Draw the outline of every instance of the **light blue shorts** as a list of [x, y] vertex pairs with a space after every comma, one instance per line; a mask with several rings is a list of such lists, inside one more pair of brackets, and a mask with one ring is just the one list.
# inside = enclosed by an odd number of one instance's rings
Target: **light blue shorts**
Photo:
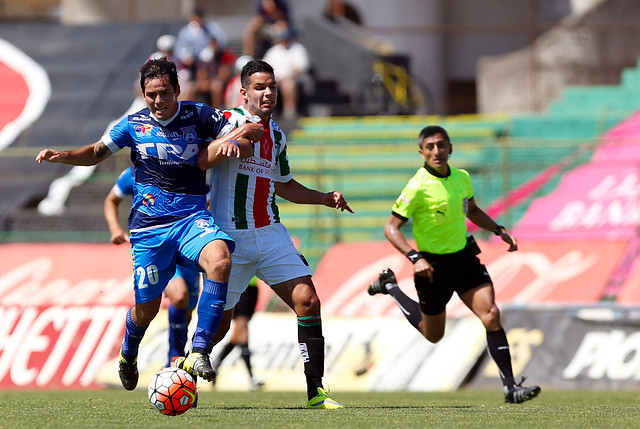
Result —
[[228, 235], [218, 228], [209, 212], [204, 210], [169, 225], [140, 231], [132, 232], [130, 236], [134, 262], [134, 287], [136, 303], [143, 303], [151, 301], [161, 296], [168, 283], [176, 272], [176, 264], [192, 270], [201, 271], [198, 262], [200, 253], [207, 244], [215, 240], [224, 240], [232, 253], [235, 248], [235, 243]]

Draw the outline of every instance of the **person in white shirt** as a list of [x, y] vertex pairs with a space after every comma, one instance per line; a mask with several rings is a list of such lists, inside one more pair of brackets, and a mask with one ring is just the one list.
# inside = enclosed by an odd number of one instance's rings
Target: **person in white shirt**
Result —
[[310, 66], [309, 58], [307, 49], [299, 42], [295, 38], [295, 30], [288, 28], [276, 34], [276, 43], [266, 51], [263, 60], [268, 63], [273, 67], [279, 90], [282, 96], [283, 102], [283, 115], [285, 119], [294, 119], [297, 115], [297, 109], [301, 91], [308, 91], [311, 84], [311, 78], [309, 74]]

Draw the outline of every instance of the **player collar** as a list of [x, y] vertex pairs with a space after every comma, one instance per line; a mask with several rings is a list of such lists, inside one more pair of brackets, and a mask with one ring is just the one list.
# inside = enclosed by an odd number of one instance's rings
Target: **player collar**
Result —
[[429, 174], [438, 178], [446, 178], [450, 176], [451, 174], [451, 167], [449, 166], [448, 170], [448, 174], [444, 175], [441, 174], [437, 172], [437, 171], [430, 167], [425, 163], [423, 167], [426, 169]]
[[[254, 123], [258, 123], [262, 122], [262, 119], [257, 115], [252, 115], [244, 106], [240, 106], [240, 107], [244, 113], [244, 115], [248, 118], [250, 122]], [[271, 118], [270, 116], [268, 122], [266, 123], [270, 122]]]
[[165, 126], [172, 122], [180, 113], [181, 109], [181, 103], [182, 102], [178, 101], [178, 106], [176, 112], [172, 117], [167, 120], [161, 120], [156, 117], [155, 116], [150, 110], [149, 115], [149, 116], [156, 120], [158, 122], [163, 126]]

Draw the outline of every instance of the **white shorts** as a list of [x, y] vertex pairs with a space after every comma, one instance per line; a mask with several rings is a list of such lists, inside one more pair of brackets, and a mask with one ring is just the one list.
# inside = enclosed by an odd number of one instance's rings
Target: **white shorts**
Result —
[[229, 281], [225, 311], [235, 307], [241, 295], [247, 288], [250, 280], [254, 275], [271, 286], [300, 277], [311, 276], [312, 272], [306, 261], [291, 240], [290, 235], [286, 227], [279, 223], [255, 229], [226, 231], [235, 242], [236, 246], [232, 256], [232, 266]]

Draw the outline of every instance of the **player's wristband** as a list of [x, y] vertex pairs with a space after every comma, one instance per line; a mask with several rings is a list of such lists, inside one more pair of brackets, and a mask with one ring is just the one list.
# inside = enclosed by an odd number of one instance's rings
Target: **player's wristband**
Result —
[[501, 225], [497, 225], [493, 232], [496, 236], [500, 236], [501, 235], [501, 231], [505, 231], [506, 233], [506, 229], [505, 227]]
[[415, 264], [418, 260], [423, 258], [421, 254], [415, 250], [413, 250], [413, 249], [406, 253], [406, 257], [410, 260], [412, 264]]
[[235, 143], [238, 148], [240, 148], [240, 143], [238, 141], [231, 139], [227, 140], [227, 141]]

